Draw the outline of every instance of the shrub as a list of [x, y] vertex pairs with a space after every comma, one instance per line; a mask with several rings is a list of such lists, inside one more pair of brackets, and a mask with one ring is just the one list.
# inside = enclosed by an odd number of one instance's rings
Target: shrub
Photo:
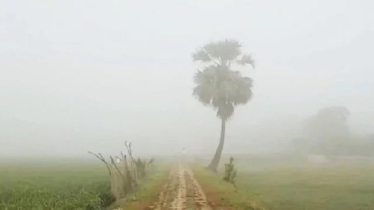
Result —
[[235, 178], [237, 174], [237, 169], [235, 167], [234, 162], [234, 158], [232, 157], [230, 157], [229, 161], [230, 162], [225, 164], [225, 171], [223, 179], [224, 180], [227, 182], [232, 183], [234, 186], [235, 184]]
[[[131, 144], [126, 141], [125, 146], [127, 150], [128, 155], [121, 154], [122, 157], [116, 157], [116, 161], [111, 155], [110, 157], [110, 161], [107, 161], [100, 153], [96, 153], [88, 152], [93, 155], [106, 165], [107, 170], [110, 177], [111, 189], [111, 194], [106, 194], [101, 196], [103, 201], [104, 197], [105, 202], [109, 202], [113, 203], [115, 201], [125, 197], [129, 193], [134, 192], [138, 186], [139, 179], [145, 176], [146, 174], [147, 165], [149, 165], [145, 160], [141, 160], [140, 158], [136, 159], [133, 157]], [[152, 161], [148, 163], [153, 163], [153, 158]]]

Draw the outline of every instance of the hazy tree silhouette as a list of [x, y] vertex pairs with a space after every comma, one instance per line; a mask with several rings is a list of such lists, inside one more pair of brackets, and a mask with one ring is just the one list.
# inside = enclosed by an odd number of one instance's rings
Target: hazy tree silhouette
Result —
[[316, 115], [312, 117], [307, 121], [306, 130], [308, 134], [316, 138], [325, 139], [337, 139], [346, 138], [349, 134], [348, 117], [349, 119], [350, 114], [349, 110], [345, 107], [337, 106], [332, 106], [330, 107], [326, 107], [319, 110]]
[[212, 160], [208, 167], [211, 170], [216, 171], [220, 160], [224, 144], [225, 136], [226, 122], [234, 114], [234, 110], [237, 105], [246, 104], [250, 99], [252, 95], [252, 79], [243, 76], [240, 72], [232, 70], [231, 68], [234, 64], [245, 65], [251, 65], [254, 69], [254, 61], [250, 55], [241, 53], [241, 44], [234, 40], [225, 40], [223, 41], [208, 43], [192, 55], [194, 61], [200, 61], [206, 65], [202, 71], [198, 70], [193, 78], [196, 86], [193, 90], [193, 95], [202, 103], [213, 108], [217, 113], [217, 117], [221, 119], [221, 131], [219, 144]]
[[351, 135], [348, 123], [348, 119], [350, 116], [350, 112], [346, 107], [338, 106], [333, 106], [320, 109], [317, 114], [308, 119], [305, 126], [305, 134], [309, 141], [308, 144], [310, 148], [314, 152], [319, 152], [325, 155], [332, 155], [338, 151], [340, 146], [350, 140]]

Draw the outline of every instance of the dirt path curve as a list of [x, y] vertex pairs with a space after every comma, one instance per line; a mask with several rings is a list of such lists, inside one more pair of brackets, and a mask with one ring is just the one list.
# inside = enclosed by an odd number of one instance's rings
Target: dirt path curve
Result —
[[195, 178], [190, 168], [180, 163], [179, 165], [171, 170], [168, 181], [159, 195], [159, 199], [157, 203], [149, 208], [155, 210], [213, 210], [208, 203], [204, 193]]

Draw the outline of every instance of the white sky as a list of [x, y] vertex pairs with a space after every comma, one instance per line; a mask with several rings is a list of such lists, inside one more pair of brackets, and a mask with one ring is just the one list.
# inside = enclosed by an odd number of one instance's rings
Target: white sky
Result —
[[251, 152], [276, 145], [272, 140], [259, 138], [263, 135], [263, 126], [273, 123], [280, 125], [294, 119], [301, 119], [316, 112], [321, 107], [331, 105], [343, 105], [348, 107], [353, 114], [351, 125], [358, 131], [370, 131], [374, 125], [374, 102], [373, 63], [370, 59], [374, 52], [374, 2], [367, 0], [315, 0], [311, 1], [289, 0], [228, 0], [166, 0], [152, 1], [54, 0], [14, 1], [0, 0], [0, 154], [10, 155], [17, 154], [83, 154], [88, 150], [111, 153], [120, 151], [125, 139], [133, 141], [134, 147], [148, 154], [181, 152], [184, 145], [189, 151], [213, 153], [218, 140], [220, 124], [213, 110], [203, 106], [192, 97], [192, 77], [199, 65], [192, 63], [190, 55], [194, 50], [207, 42], [227, 38], [235, 38], [245, 45], [244, 51], [253, 53], [258, 65], [255, 70], [248, 69], [246, 73], [254, 79], [254, 98], [248, 105], [238, 108], [234, 117], [228, 124], [226, 151], [231, 152], [238, 149]]

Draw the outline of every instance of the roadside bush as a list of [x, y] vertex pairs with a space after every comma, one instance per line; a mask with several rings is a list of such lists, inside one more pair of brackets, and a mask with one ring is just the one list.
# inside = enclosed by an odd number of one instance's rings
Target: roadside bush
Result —
[[139, 158], [136, 159], [133, 157], [131, 143], [125, 142], [125, 146], [127, 150], [128, 155], [121, 153], [121, 157], [114, 157], [110, 156], [110, 161], [107, 161], [100, 153], [96, 153], [88, 152], [95, 156], [102, 162], [106, 165], [110, 178], [110, 184], [111, 182], [110, 191], [112, 193], [104, 194], [100, 195], [101, 200], [106, 205], [120, 199], [125, 197], [129, 193], [134, 192], [137, 188], [139, 184], [139, 180], [146, 175], [148, 165], [152, 164], [153, 158], [148, 162]]
[[225, 181], [233, 184], [234, 186], [235, 184], [235, 178], [237, 174], [237, 170], [234, 164], [234, 158], [232, 157], [230, 157], [229, 161], [230, 162], [225, 164], [225, 170], [223, 180], [225, 180]]

